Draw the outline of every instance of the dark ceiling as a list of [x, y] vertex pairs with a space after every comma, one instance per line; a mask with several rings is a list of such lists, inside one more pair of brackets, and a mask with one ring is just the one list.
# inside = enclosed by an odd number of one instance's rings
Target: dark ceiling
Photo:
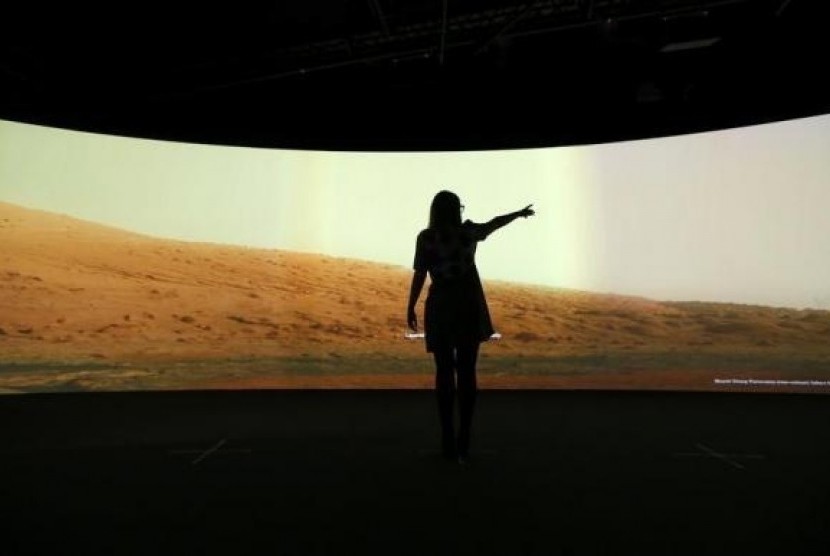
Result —
[[552, 0], [533, 2], [508, 0], [294, 0], [264, 3], [207, 3], [191, 8], [153, 2], [86, 7], [69, 4], [58, 8], [35, 2], [1, 9], [5, 23], [0, 45], [0, 118], [108, 133], [194, 142], [276, 147], [372, 150], [427, 150], [525, 147], [603, 142], [732, 127], [830, 112], [830, 88], [825, 77], [830, 42], [820, 0]]

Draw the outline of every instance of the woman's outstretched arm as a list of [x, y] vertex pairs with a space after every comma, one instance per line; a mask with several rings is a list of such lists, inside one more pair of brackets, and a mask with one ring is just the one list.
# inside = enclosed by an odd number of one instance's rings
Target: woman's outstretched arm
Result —
[[522, 217], [526, 218], [535, 214], [535, 211], [530, 208], [534, 205], [531, 204], [520, 210], [507, 214], [495, 217], [484, 225], [488, 235], [498, 229], [510, 223], [518, 217]]
[[415, 307], [425, 282], [427, 272], [423, 270], [416, 270], [413, 275], [411, 285], [410, 294], [407, 312], [407, 321], [409, 326], [413, 331], [417, 332], [417, 317]]

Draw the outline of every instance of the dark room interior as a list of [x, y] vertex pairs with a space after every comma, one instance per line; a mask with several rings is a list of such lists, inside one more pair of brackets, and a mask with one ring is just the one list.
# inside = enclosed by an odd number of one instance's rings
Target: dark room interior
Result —
[[[1, 553], [7, 556], [253, 554], [617, 555], [827, 554], [830, 549], [830, 418], [829, 389], [808, 391], [593, 388], [567, 382], [551, 388], [518, 388], [507, 379], [486, 383], [478, 394], [472, 459], [463, 465], [440, 458], [430, 360], [423, 352], [423, 387], [175, 389], [167, 391], [28, 391], [0, 394]], [[188, 144], [297, 151], [392, 153], [475, 152], [599, 145], [742, 128], [830, 114], [830, 86], [825, 65], [830, 46], [825, 2], [808, 0], [294, 0], [268, 3], [53, 5], [12, 1], [0, 9], [5, 25], [0, 41], [0, 120], [89, 133]], [[0, 374], [25, 374], [30, 364], [2, 355]], [[0, 326], [0, 351], [10, 349], [17, 332]], [[17, 290], [1, 289], [0, 307], [13, 305]], [[0, 272], [11, 274], [10, 258], [0, 253]], [[409, 289], [401, 289], [398, 303], [402, 319]], [[0, 164], [16, 163], [0, 152]]]

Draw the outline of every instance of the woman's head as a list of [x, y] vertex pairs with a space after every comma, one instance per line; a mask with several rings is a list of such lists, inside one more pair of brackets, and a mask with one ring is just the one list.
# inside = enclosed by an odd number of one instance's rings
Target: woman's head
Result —
[[436, 194], [432, 202], [430, 212], [429, 228], [444, 228], [457, 226], [461, 226], [461, 205], [459, 197], [455, 194], [449, 191], [444, 190]]

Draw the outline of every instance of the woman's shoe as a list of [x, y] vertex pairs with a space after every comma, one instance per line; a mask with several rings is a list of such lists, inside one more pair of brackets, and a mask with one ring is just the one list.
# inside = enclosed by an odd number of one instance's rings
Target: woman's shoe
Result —
[[460, 464], [462, 459], [466, 464], [469, 459], [470, 433], [466, 431], [461, 431], [456, 442], [456, 452]]
[[442, 449], [441, 453], [443, 458], [449, 461], [453, 461], [457, 459], [458, 454], [454, 440], [450, 437], [446, 437], [442, 442]]

